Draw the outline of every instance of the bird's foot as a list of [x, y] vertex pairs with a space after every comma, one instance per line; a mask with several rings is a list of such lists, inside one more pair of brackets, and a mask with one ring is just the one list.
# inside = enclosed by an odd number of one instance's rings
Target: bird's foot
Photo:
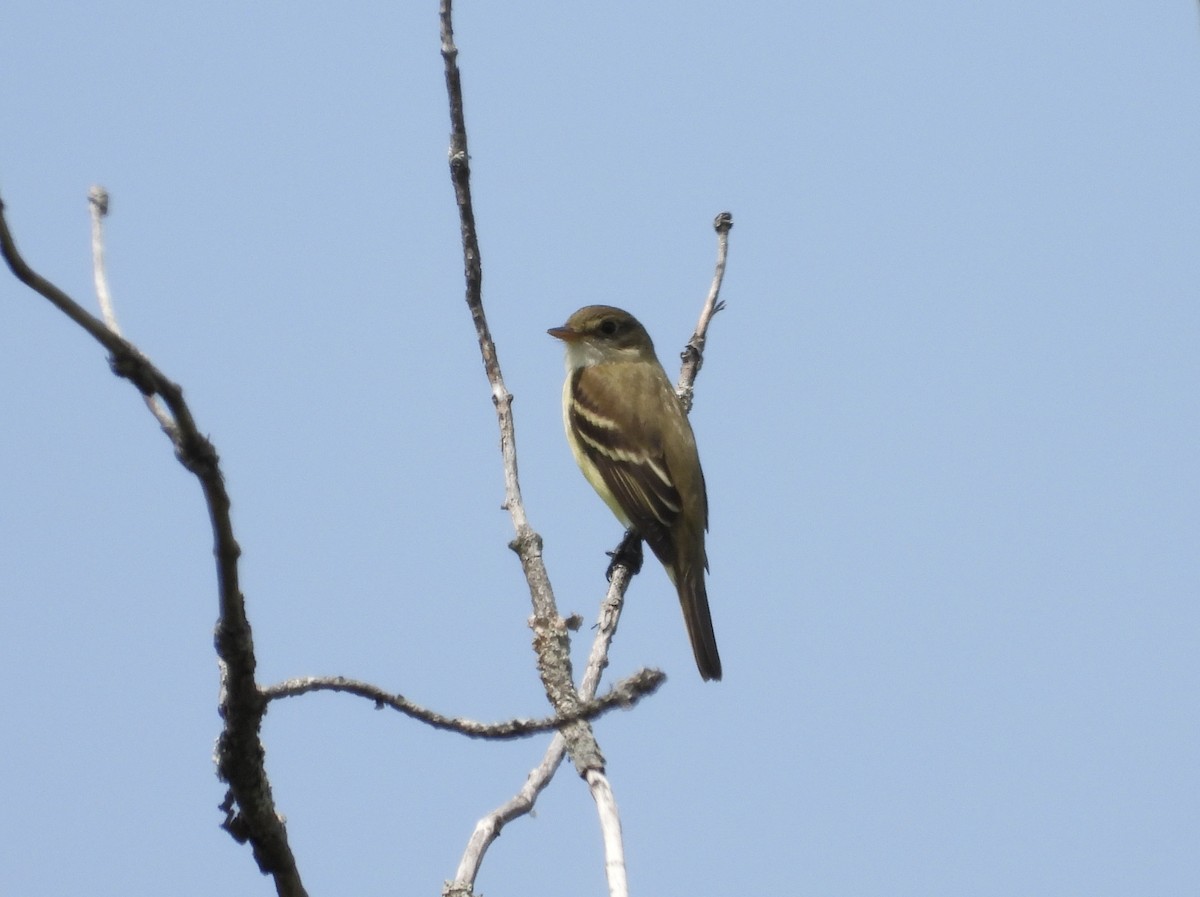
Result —
[[625, 535], [621, 542], [615, 550], [607, 553], [611, 560], [606, 573], [607, 580], [611, 581], [617, 567], [622, 566], [628, 569], [632, 575], [638, 574], [642, 568], [643, 560], [642, 538], [630, 529]]

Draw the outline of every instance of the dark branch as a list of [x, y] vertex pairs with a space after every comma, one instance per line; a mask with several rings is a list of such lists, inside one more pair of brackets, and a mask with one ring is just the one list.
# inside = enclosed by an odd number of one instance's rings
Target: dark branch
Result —
[[373, 701], [377, 709], [388, 707], [433, 727], [480, 739], [511, 740], [560, 729], [566, 724], [593, 719], [615, 708], [630, 708], [643, 697], [656, 691], [666, 676], [659, 670], [643, 670], [615, 684], [604, 697], [580, 704], [576, 716], [567, 718], [516, 719], [490, 724], [459, 718], [448, 717], [414, 703], [401, 695], [388, 693], [371, 684], [341, 677], [309, 677], [289, 680], [263, 689], [263, 695], [268, 701], [320, 691], [346, 692]]
[[263, 873], [274, 875], [278, 894], [290, 897], [306, 897], [285, 830], [274, 803], [264, 764], [265, 751], [258, 733], [266, 704], [254, 681], [255, 663], [252, 635], [238, 581], [239, 546], [235, 540], [230, 515], [230, 500], [224, 485], [216, 449], [197, 427], [180, 387], [164, 375], [134, 345], [117, 334], [29, 266], [17, 250], [0, 201], [0, 252], [16, 277], [63, 312], [110, 352], [110, 365], [114, 373], [131, 381], [144, 396], [159, 396], [176, 422], [172, 438], [178, 460], [200, 481], [213, 531], [220, 609], [215, 638], [221, 673], [220, 712], [225, 724], [215, 753], [219, 775], [230, 787], [222, 809], [226, 812], [225, 828], [240, 842], [250, 841], [256, 861]]

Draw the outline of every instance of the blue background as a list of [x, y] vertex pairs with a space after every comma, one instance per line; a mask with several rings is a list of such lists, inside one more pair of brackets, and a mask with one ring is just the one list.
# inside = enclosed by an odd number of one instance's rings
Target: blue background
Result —
[[[655, 564], [633, 583], [611, 674], [660, 665], [671, 677], [657, 697], [596, 727], [622, 814], [634, 894], [1193, 895], [1200, 891], [1199, 713], [1200, 433], [1200, 34], [1194, 2], [636, 3], [462, 4], [457, 14], [488, 311], [515, 406], [523, 488], [563, 610], [594, 619], [618, 526], [575, 469], [560, 429], [561, 347], [544, 333], [584, 303], [619, 304], [647, 324], [669, 369], [692, 329], [712, 273], [714, 214], [734, 212], [730, 267], [692, 415], [711, 493], [710, 594], [727, 679], [705, 686], [695, 672], [670, 583]], [[86, 190], [97, 181], [112, 191], [108, 268], [124, 331], [180, 384], [224, 460], [263, 683], [311, 673], [363, 677], [442, 711], [491, 720], [546, 711], [529, 645], [527, 593], [509, 541], [494, 414], [464, 302], [456, 215], [446, 169], [448, 126], [435, 3], [50, 3], [0, 10], [0, 185], [21, 250], [40, 271], [92, 307]], [[218, 828], [214, 560], [202, 497], [128, 384], [110, 376], [102, 350], [49, 306], [8, 277], [0, 278], [0, 658], [2, 894], [273, 894], [245, 849]], [[311, 894], [434, 894], [452, 874], [476, 819], [517, 791], [546, 740], [491, 746], [436, 732], [345, 695], [317, 695], [273, 706], [264, 726], [270, 774]], [[529, 817], [506, 827], [477, 884], [489, 896], [605, 893], [598, 827], [585, 786], [565, 768]]]

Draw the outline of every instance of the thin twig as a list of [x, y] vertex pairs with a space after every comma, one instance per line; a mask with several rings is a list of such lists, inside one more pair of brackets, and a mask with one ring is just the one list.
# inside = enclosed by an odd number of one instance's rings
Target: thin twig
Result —
[[[113, 304], [106, 271], [103, 220], [108, 214], [110, 206], [110, 194], [102, 187], [94, 184], [88, 195], [91, 220], [92, 251], [94, 284], [103, 319], [108, 329], [118, 336], [122, 335]], [[143, 400], [163, 431], [174, 444], [178, 444], [178, 430], [172, 417], [156, 395], [143, 395]]]
[[[0, 199], [0, 253], [16, 278], [46, 299], [99, 342], [115, 357], [119, 355], [138, 355], [137, 350], [87, 312], [64, 292], [30, 268], [18, 252], [4, 216], [4, 203]], [[143, 384], [135, 384], [145, 393]]]
[[89, 190], [88, 198], [91, 215], [91, 230], [94, 284], [103, 319], [110, 330], [118, 336], [122, 335], [113, 308], [107, 280], [102, 220], [108, 215], [110, 198], [106, 190], [97, 184]]
[[682, 364], [677, 390], [686, 412], [690, 413], [693, 402], [694, 383], [702, 365], [708, 327], [713, 316], [724, 308], [725, 304], [719, 297], [725, 271], [728, 252], [728, 236], [734, 222], [730, 212], [722, 212], [715, 217], [713, 224], [718, 240], [716, 265], [709, 293], [692, 337], [681, 354]]
[[564, 724], [584, 719], [591, 720], [615, 708], [628, 709], [645, 696], [654, 692], [666, 678], [660, 671], [643, 670], [613, 686], [604, 697], [594, 700], [587, 700], [580, 704], [578, 716], [572, 719], [558, 716], [539, 719], [515, 719], [497, 723], [483, 723], [458, 717], [449, 717], [418, 705], [401, 695], [389, 693], [369, 683], [340, 677], [307, 677], [291, 679], [262, 689], [263, 696], [269, 701], [320, 691], [349, 693], [372, 701], [377, 708], [388, 707], [435, 728], [455, 732], [474, 738], [498, 740], [511, 740], [560, 729]]
[[71, 318], [111, 353], [110, 365], [116, 374], [130, 380], [144, 396], [161, 396], [175, 423], [179, 437], [173, 441], [178, 459], [200, 482], [213, 529], [220, 611], [215, 637], [221, 675], [220, 712], [225, 724], [215, 752], [219, 775], [230, 787], [222, 807], [226, 814], [224, 826], [238, 842], [250, 841], [256, 861], [263, 872], [274, 876], [277, 893], [283, 897], [306, 897], [282, 819], [276, 809], [264, 764], [265, 751], [258, 733], [266, 705], [254, 681], [255, 662], [252, 635], [239, 587], [237, 561], [240, 554], [230, 519], [230, 503], [214, 446], [199, 430], [179, 386], [165, 376], [138, 349], [32, 269], [19, 254], [4, 215], [4, 203], [0, 199], [0, 252], [16, 277]]

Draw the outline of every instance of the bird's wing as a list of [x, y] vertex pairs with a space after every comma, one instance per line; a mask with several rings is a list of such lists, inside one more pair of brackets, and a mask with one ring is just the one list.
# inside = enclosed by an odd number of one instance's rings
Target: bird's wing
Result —
[[670, 531], [683, 508], [683, 502], [669, 466], [663, 443], [663, 421], [657, 417], [646, 419], [638, 415], [629, 401], [629, 396], [645, 390], [669, 390], [671, 402], [677, 401], [664, 375], [643, 364], [607, 364], [604, 378], [595, 375], [595, 368], [583, 367], [572, 373], [568, 419], [580, 450], [591, 462], [625, 516], [664, 564], [672, 563], [675, 552]]

